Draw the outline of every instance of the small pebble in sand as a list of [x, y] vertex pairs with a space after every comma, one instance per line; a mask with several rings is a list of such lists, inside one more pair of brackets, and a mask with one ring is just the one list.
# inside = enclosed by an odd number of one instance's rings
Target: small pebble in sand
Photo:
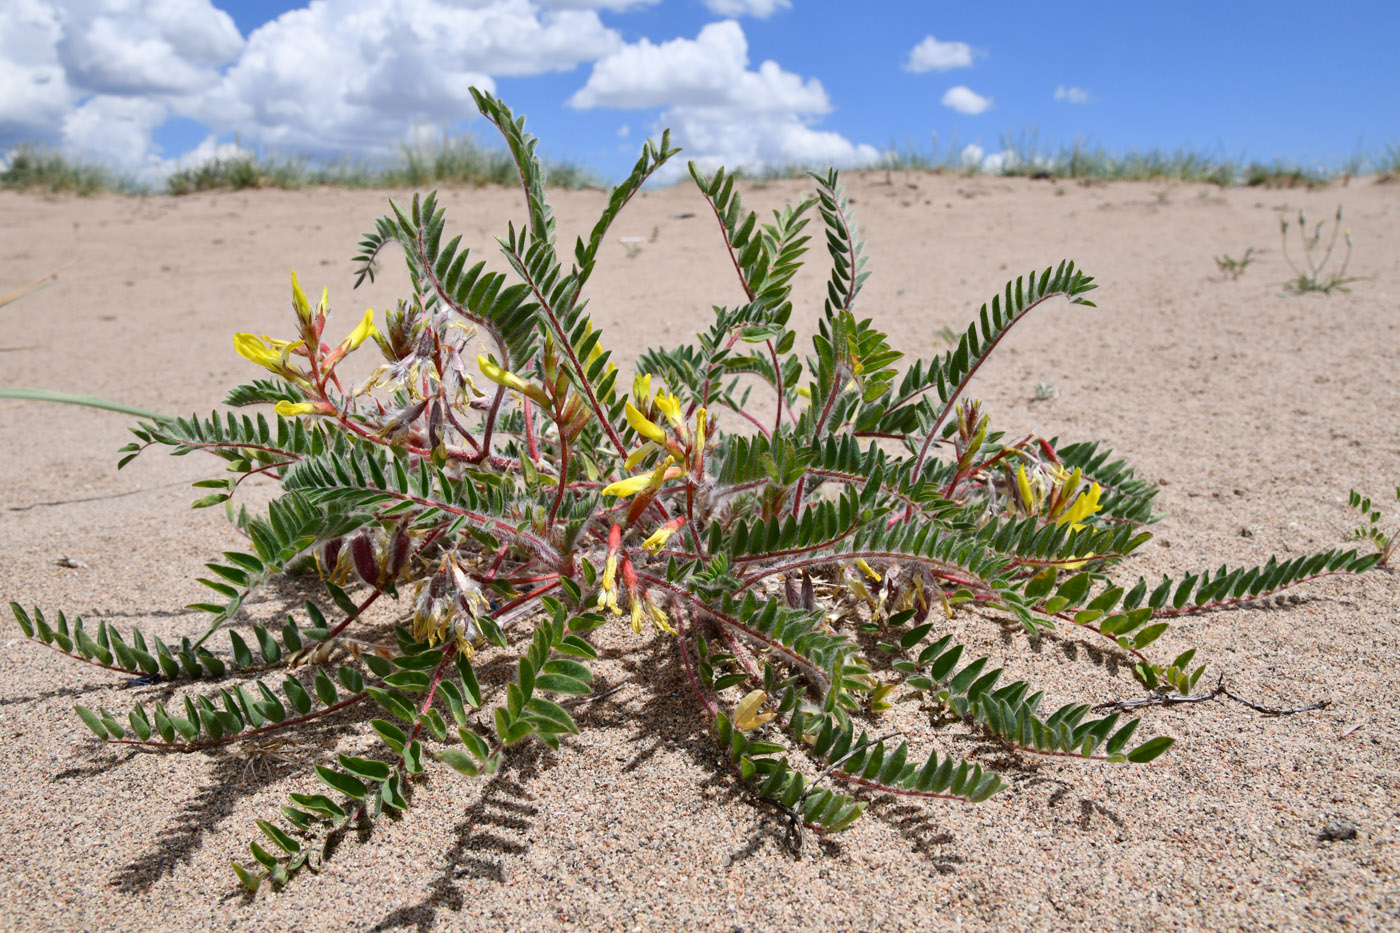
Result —
[[1343, 819], [1333, 819], [1326, 823], [1319, 832], [1319, 839], [1326, 841], [1344, 841], [1357, 839], [1357, 827], [1350, 821]]

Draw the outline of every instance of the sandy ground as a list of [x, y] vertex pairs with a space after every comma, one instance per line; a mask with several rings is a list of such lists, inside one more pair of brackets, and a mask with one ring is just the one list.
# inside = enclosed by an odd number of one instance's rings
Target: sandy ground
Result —
[[[1400, 581], [1392, 571], [1311, 584], [1288, 604], [1186, 617], [1159, 644], [1161, 657], [1192, 644], [1237, 691], [1272, 705], [1331, 699], [1329, 709], [1281, 720], [1216, 703], [1149, 712], [1141, 734], [1175, 735], [1178, 747], [1148, 767], [1010, 758], [933, 728], [910, 702], [890, 714], [915, 742], [993, 760], [1013, 786], [983, 805], [924, 805], [878, 796], [853, 830], [795, 860], [781, 846], [782, 826], [724, 771], [667, 645], [609, 631], [598, 680], [624, 689], [579, 715], [585, 732], [558, 752], [523, 751], [489, 782], [432, 769], [402, 820], [380, 820], [367, 844], [347, 840], [324, 873], [249, 902], [227, 867], [291, 791], [313, 791], [312, 765], [373, 747], [364, 708], [262, 753], [167, 755], [104, 750], [70, 710], [74, 703], [120, 709], [169, 696], [51, 654], [0, 622], [0, 775], [0, 927], [12, 929], [847, 929], [1121, 929], [1394, 928], [1400, 921]], [[1400, 479], [1400, 186], [1363, 181], [1318, 192], [871, 174], [850, 179], [874, 274], [860, 303], [909, 355], [930, 354], [1010, 277], [1070, 256], [1101, 281], [1096, 310], [1050, 306], [1018, 328], [974, 385], [1000, 429], [1104, 440], [1163, 485], [1158, 535], [1123, 572], [1176, 573], [1338, 546], [1354, 523], [1344, 498], [1351, 487], [1385, 498]], [[375, 286], [350, 294], [354, 243], [386, 207], [384, 192], [319, 191], [206, 194], [182, 199], [0, 197], [1, 292], [70, 262], [57, 284], [0, 311], [0, 383], [91, 393], [166, 412], [205, 411], [254, 371], [232, 352], [233, 331], [288, 332], [287, 268], [311, 288], [326, 283], [346, 329], [367, 304], [384, 309], [405, 283], [395, 259]], [[0, 401], [0, 596], [172, 637], [195, 631], [201, 564], [238, 542], [216, 511], [189, 513], [190, 482], [218, 472], [208, 459], [146, 456], [117, 474], [115, 450], [128, 439], [125, 416], [65, 406]], [[713, 221], [690, 187], [641, 196], [618, 223], [591, 287], [592, 308], [625, 369], [646, 344], [682, 339], [701, 327], [711, 305], [739, 300]], [[1127, 698], [1137, 690], [1126, 667], [1072, 633], [1030, 644], [1021, 632], [968, 612], [950, 624], [971, 645], [1047, 691], [1047, 704]], [[1351, 294], [1285, 296], [1279, 210], [1328, 217], [1341, 202], [1356, 240]], [[487, 256], [492, 235], [522, 215], [514, 190], [447, 191], [450, 225]], [[594, 219], [601, 193], [557, 194], [562, 243]], [[811, 331], [826, 271], [816, 263], [799, 282], [797, 321]], [[1238, 281], [1222, 281], [1211, 257], [1255, 247], [1258, 259]], [[271, 587], [246, 610], [255, 619], [294, 604], [294, 589]], [[753, 207], [773, 208], [801, 187], [788, 182], [746, 189]], [[1341, 818], [1357, 828], [1354, 840], [1321, 840], [1323, 825]], [[1032, 401], [1039, 382], [1054, 384], [1055, 400]], [[616, 236], [645, 237], [633, 257]]]

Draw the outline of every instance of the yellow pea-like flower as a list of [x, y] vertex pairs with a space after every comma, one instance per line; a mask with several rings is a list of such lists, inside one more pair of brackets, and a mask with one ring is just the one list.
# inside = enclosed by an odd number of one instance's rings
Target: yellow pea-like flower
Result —
[[685, 425], [681, 412], [679, 398], [667, 393], [658, 393], [655, 399], [656, 406], [667, 418], [677, 430], [684, 433]]
[[631, 496], [639, 492], [647, 486], [651, 478], [651, 473], [646, 473], [613, 483], [603, 488], [601, 494], [623, 498]]
[[274, 410], [279, 415], [283, 417], [292, 417], [305, 414], [314, 414], [319, 412], [320, 408], [316, 403], [309, 402], [294, 403], [284, 400], [277, 403]]
[[373, 309], [367, 309], [361, 322], [343, 342], [342, 347], [349, 351], [357, 349], [365, 340], [378, 334], [373, 322], [374, 313]]
[[246, 359], [273, 372], [285, 375], [288, 368], [287, 361], [291, 350], [301, 345], [302, 341], [290, 342], [269, 337], [265, 335], [260, 337], [249, 333], [236, 333], [233, 339], [236, 352]]
[[1028, 508], [1034, 508], [1036, 504], [1024, 465], [1018, 467], [1016, 475], [1016, 480], [1017, 488], [1023, 504]]
[[660, 527], [642, 543], [643, 548], [650, 551], [656, 551], [663, 547], [669, 540], [684, 524], [686, 520], [684, 516], [678, 516]]
[[246, 359], [260, 366], [271, 368], [280, 363], [280, 355], [271, 348], [260, 338], [250, 333], [236, 333], [233, 339], [236, 352]]
[[667, 435], [660, 427], [650, 420], [628, 400], [625, 404], [625, 415], [628, 422], [640, 435], [657, 444], [664, 446], [667, 442]]
[[658, 466], [655, 470], [612, 483], [601, 490], [601, 494], [625, 498], [636, 494], [653, 485], [657, 487], [666, 479], [674, 478], [682, 473], [679, 469], [672, 469], [675, 462], [674, 457], [668, 457], [666, 461]]
[[1101, 488], [1099, 484], [1093, 483], [1088, 490], [1082, 493], [1064, 513], [1057, 520], [1056, 525], [1070, 524], [1075, 531], [1082, 527], [1079, 523], [1089, 516], [1101, 510], [1102, 506], [1100, 502]]
[[495, 364], [486, 355], [479, 355], [477, 359], [479, 369], [484, 376], [491, 381], [510, 389], [517, 391], [523, 394], [542, 405], [549, 405], [548, 398], [540, 388], [527, 382], [518, 375]]
[[[291, 270], [291, 278], [294, 309], [303, 323], [309, 323], [312, 319], [312, 311], [307, 298], [299, 283], [295, 270]], [[323, 297], [323, 306], [328, 300]]]
[[661, 609], [648, 597], [645, 598], [645, 607], [654, 627], [659, 630], [674, 636], [678, 633], [671, 624], [665, 612]]

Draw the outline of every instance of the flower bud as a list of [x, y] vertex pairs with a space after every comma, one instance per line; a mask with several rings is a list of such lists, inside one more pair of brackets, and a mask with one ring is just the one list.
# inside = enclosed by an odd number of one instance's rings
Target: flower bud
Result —
[[351, 554], [357, 573], [365, 583], [377, 587], [379, 583], [379, 569], [374, 547], [367, 534], [361, 533], [354, 538], [351, 543]]
[[332, 572], [337, 565], [342, 548], [343, 542], [343, 538], [334, 538], [325, 542], [322, 549], [322, 560], [328, 574]]
[[386, 577], [390, 580], [396, 579], [403, 569], [407, 561], [410, 544], [410, 540], [403, 525], [399, 525], [396, 529], [388, 550], [386, 561]]

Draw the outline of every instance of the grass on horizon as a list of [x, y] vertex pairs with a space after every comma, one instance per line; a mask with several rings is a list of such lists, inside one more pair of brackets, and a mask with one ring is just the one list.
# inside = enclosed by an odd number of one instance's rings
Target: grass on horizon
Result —
[[[505, 149], [486, 146], [470, 135], [444, 136], [435, 141], [401, 145], [397, 156], [378, 164], [345, 160], [337, 163], [319, 164], [306, 159], [245, 155], [216, 159], [172, 173], [163, 183], [164, 194], [183, 195], [204, 191], [258, 188], [296, 189], [322, 185], [352, 188], [391, 188], [451, 185], [518, 184], [514, 163]], [[100, 192], [151, 194], [161, 190], [130, 177], [32, 144], [22, 144], [10, 152], [7, 165], [0, 169], [0, 189], [35, 190], [91, 195]], [[576, 163], [546, 161], [545, 168], [549, 185], [567, 188], [580, 188], [601, 184], [594, 172]]]
[[[907, 140], [903, 146], [888, 145], [877, 162], [864, 170], [947, 172], [1041, 178], [1117, 180], [1174, 180], [1231, 186], [1318, 187], [1337, 179], [1372, 174], [1384, 177], [1400, 175], [1400, 142], [1391, 142], [1376, 152], [1355, 154], [1334, 168], [1308, 167], [1282, 160], [1245, 162], [1185, 148], [1169, 153], [1160, 149], [1132, 150], [1119, 154], [1081, 142], [1055, 149], [1041, 145], [1035, 131], [1001, 139], [1002, 151], [1011, 155], [993, 172], [964, 157], [955, 136], [944, 149], [934, 133], [928, 151]], [[519, 180], [507, 150], [484, 145], [471, 135], [443, 136], [436, 140], [400, 146], [397, 156], [377, 164], [365, 162], [314, 163], [306, 159], [251, 155], [217, 159], [172, 173], [164, 182], [164, 193], [182, 195], [203, 191], [257, 188], [297, 189], [323, 185], [351, 188], [404, 188], [437, 185], [515, 185]], [[0, 189], [39, 190], [87, 195], [102, 192], [149, 194], [159, 190], [107, 169], [29, 143], [14, 148], [0, 171]], [[602, 185], [601, 175], [584, 165], [560, 161], [545, 163], [548, 185], [573, 189]], [[803, 176], [808, 169], [827, 166], [786, 165], [734, 171], [737, 177], [761, 182]]]

